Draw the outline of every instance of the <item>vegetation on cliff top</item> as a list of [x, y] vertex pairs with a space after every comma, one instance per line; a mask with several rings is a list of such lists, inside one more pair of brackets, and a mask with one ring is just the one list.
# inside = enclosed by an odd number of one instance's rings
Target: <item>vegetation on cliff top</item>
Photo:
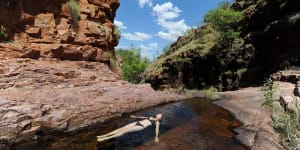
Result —
[[215, 44], [219, 35], [219, 33], [209, 26], [207, 26], [203, 28], [193, 28], [187, 31], [183, 36], [179, 37], [179, 40], [175, 43], [171, 44], [170, 46], [166, 47], [165, 52], [150, 64], [148, 68], [146, 70], [145, 75], [147, 74], [151, 75], [160, 73], [163, 69], [163, 68], [162, 64], [168, 60], [175, 61], [186, 61], [189, 59], [184, 56], [193, 51], [197, 51], [196, 52], [198, 55], [203, 56], [209, 52], [210, 50]]
[[158, 59], [151, 63], [144, 73], [143, 75], [145, 82], [150, 82], [154, 88], [158, 88], [165, 85], [173, 87], [203, 88], [214, 86], [219, 86], [217, 90], [232, 89], [236, 88], [242, 75], [246, 70], [247, 60], [243, 60], [243, 49], [239, 47], [243, 44], [243, 40], [240, 36], [238, 25], [241, 20], [244, 17], [242, 12], [235, 11], [229, 7], [231, 3], [225, 2], [220, 4], [219, 7], [208, 12], [204, 17], [205, 25], [197, 28], [193, 28], [189, 30], [182, 36], [177, 39], [177, 41], [170, 45]]
[[221, 35], [219, 39], [218, 44], [225, 45], [231, 47], [235, 39], [238, 39], [240, 34], [237, 28], [238, 24], [243, 18], [243, 13], [239, 11], [236, 11], [230, 8], [230, 4], [227, 2], [223, 2], [225, 3], [220, 3], [218, 8], [213, 10], [210, 10], [204, 17], [204, 22], [212, 25], [212, 27], [221, 33]]

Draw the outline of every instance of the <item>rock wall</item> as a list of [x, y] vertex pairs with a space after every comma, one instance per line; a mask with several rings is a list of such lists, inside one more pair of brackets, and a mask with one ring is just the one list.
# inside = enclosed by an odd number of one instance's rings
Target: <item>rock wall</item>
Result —
[[249, 47], [240, 48], [244, 40], [240, 39], [235, 40], [231, 48], [225, 47], [219, 44], [218, 43], [219, 33], [209, 25], [194, 29], [193, 29], [184, 35], [178, 38], [178, 40], [171, 45], [169, 50], [164, 54], [148, 68], [144, 74], [144, 78], [145, 82], [151, 83], [153, 87], [158, 89], [167, 88], [176, 88], [199, 89], [208, 88], [212, 86], [221, 91], [228, 90], [234, 90], [238, 89], [240, 81], [244, 72], [247, 70], [246, 68], [253, 52], [253, 48]]
[[13, 58], [31, 58], [35, 59], [42, 58], [58, 58], [62, 60], [78, 60], [97, 61], [109, 63], [110, 57], [114, 56], [114, 48], [118, 43], [117, 35], [115, 35], [114, 25], [113, 23], [116, 11], [119, 6], [119, 0], [113, 0], [55, 0], [1, 0], [0, 3], [0, 42], [0, 57]]
[[[207, 32], [200, 33], [205, 30], [206, 26], [196, 29], [194, 33], [188, 32], [171, 45], [170, 50], [161, 56], [153, 65], [157, 67], [148, 68], [144, 76], [145, 82], [151, 83], [153, 87], [158, 88], [178, 88], [178, 87], [203, 89], [212, 86], [220, 90], [235, 90], [242, 86], [247, 86], [255, 84], [261, 84], [262, 81], [271, 74], [281, 69], [285, 69], [291, 66], [300, 66], [300, 1], [294, 0], [236, 0], [232, 7], [233, 9], [244, 12], [245, 16], [238, 26], [242, 35], [233, 43], [234, 47], [225, 46], [217, 42], [213, 43], [207, 36]], [[162, 69], [154, 69], [158, 67]]]
[[113, 24], [115, 13], [120, 4], [118, 0], [32, 0], [0, 0], [0, 127], [0, 149], [13, 149], [24, 148], [18, 144], [33, 144], [32, 150], [39, 140], [44, 144], [43, 140], [49, 141], [48, 136], [53, 138], [49, 140], [60, 140], [58, 135], [74, 134], [78, 131], [93, 127], [100, 129], [103, 124], [116, 117], [135, 111], [159, 104], [182, 99], [182, 96], [166, 94], [154, 91], [149, 85], [135, 85], [120, 80], [119, 76], [112, 68], [110, 63], [115, 56], [114, 48], [118, 43], [118, 37]]
[[263, 79], [267, 76], [281, 69], [285, 69], [291, 66], [299, 66], [300, 64], [300, 1], [294, 0], [276, 0], [272, 1], [268, 0], [238, 0], [233, 5], [234, 9], [243, 11], [246, 17], [242, 23], [242, 31], [245, 41], [245, 45], [250, 45], [256, 50], [252, 61], [248, 68], [247, 76], [245, 79], [249, 81], [253, 81], [255, 76], [256, 79]]

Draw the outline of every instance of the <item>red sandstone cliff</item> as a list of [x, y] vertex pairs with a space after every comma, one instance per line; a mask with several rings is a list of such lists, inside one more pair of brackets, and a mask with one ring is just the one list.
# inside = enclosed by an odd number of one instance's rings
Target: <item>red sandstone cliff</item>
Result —
[[[59, 132], [69, 132], [107, 121], [110, 118], [168, 101], [175, 100], [175, 95], [167, 95], [160, 92], [156, 92], [148, 85], [133, 85], [120, 80], [118, 75], [109, 69], [109, 62], [115, 57], [114, 48], [118, 43], [118, 37], [115, 33], [113, 23], [116, 11], [120, 4], [118, 0], [79, 0], [78, 7], [74, 8], [74, 0], [1, 0], [0, 5], [0, 149], [8, 147], [13, 143], [31, 142], [43, 139], [43, 135], [47, 135]], [[78, 18], [73, 14], [78, 10]]]
[[[0, 43], [0, 56], [5, 57], [11, 57], [32, 58], [36, 59], [41, 58], [59, 58], [63, 60], [78, 60], [99, 61], [109, 63], [109, 59], [114, 56], [114, 47], [119, 43], [114, 32], [114, 26], [113, 22], [116, 10], [119, 6], [118, 0], [79, 0], [77, 8], [70, 8], [71, 2], [73, 1], [59, 0], [2, 0], [0, 3], [0, 22], [1, 30], [4, 34], [5, 43]], [[78, 9], [78, 14], [74, 14], [76, 18], [72, 18], [71, 9]], [[74, 20], [78, 18], [78, 23]]]

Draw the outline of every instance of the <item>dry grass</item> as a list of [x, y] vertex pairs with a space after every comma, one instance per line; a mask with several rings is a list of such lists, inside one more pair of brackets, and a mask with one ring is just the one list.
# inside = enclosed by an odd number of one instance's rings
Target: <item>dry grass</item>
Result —
[[185, 52], [186, 54], [192, 51], [197, 53], [201, 57], [206, 55], [216, 43], [218, 38], [219, 38], [219, 33], [215, 31], [215, 30], [208, 26], [207, 28], [197, 29], [191, 29], [184, 34], [177, 42], [175, 46], [175, 47], [170, 48], [169, 51], [168, 51], [163, 54], [156, 60], [149, 65], [145, 72], [145, 74], [150, 75], [157, 74], [163, 71], [164, 68], [163, 68], [162, 64], [166, 62], [167, 60], [171, 60], [172, 62], [179, 61], [185, 61], [189, 59], [181, 56], [181, 54], [182, 56]]

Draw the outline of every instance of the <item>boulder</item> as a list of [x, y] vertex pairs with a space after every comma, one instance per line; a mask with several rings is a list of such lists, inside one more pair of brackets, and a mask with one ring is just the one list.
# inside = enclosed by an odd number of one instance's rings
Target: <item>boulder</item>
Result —
[[298, 97], [286, 95], [284, 96], [281, 95], [279, 99], [280, 104], [284, 109], [285, 111], [289, 110], [297, 113], [300, 111], [300, 98]]

